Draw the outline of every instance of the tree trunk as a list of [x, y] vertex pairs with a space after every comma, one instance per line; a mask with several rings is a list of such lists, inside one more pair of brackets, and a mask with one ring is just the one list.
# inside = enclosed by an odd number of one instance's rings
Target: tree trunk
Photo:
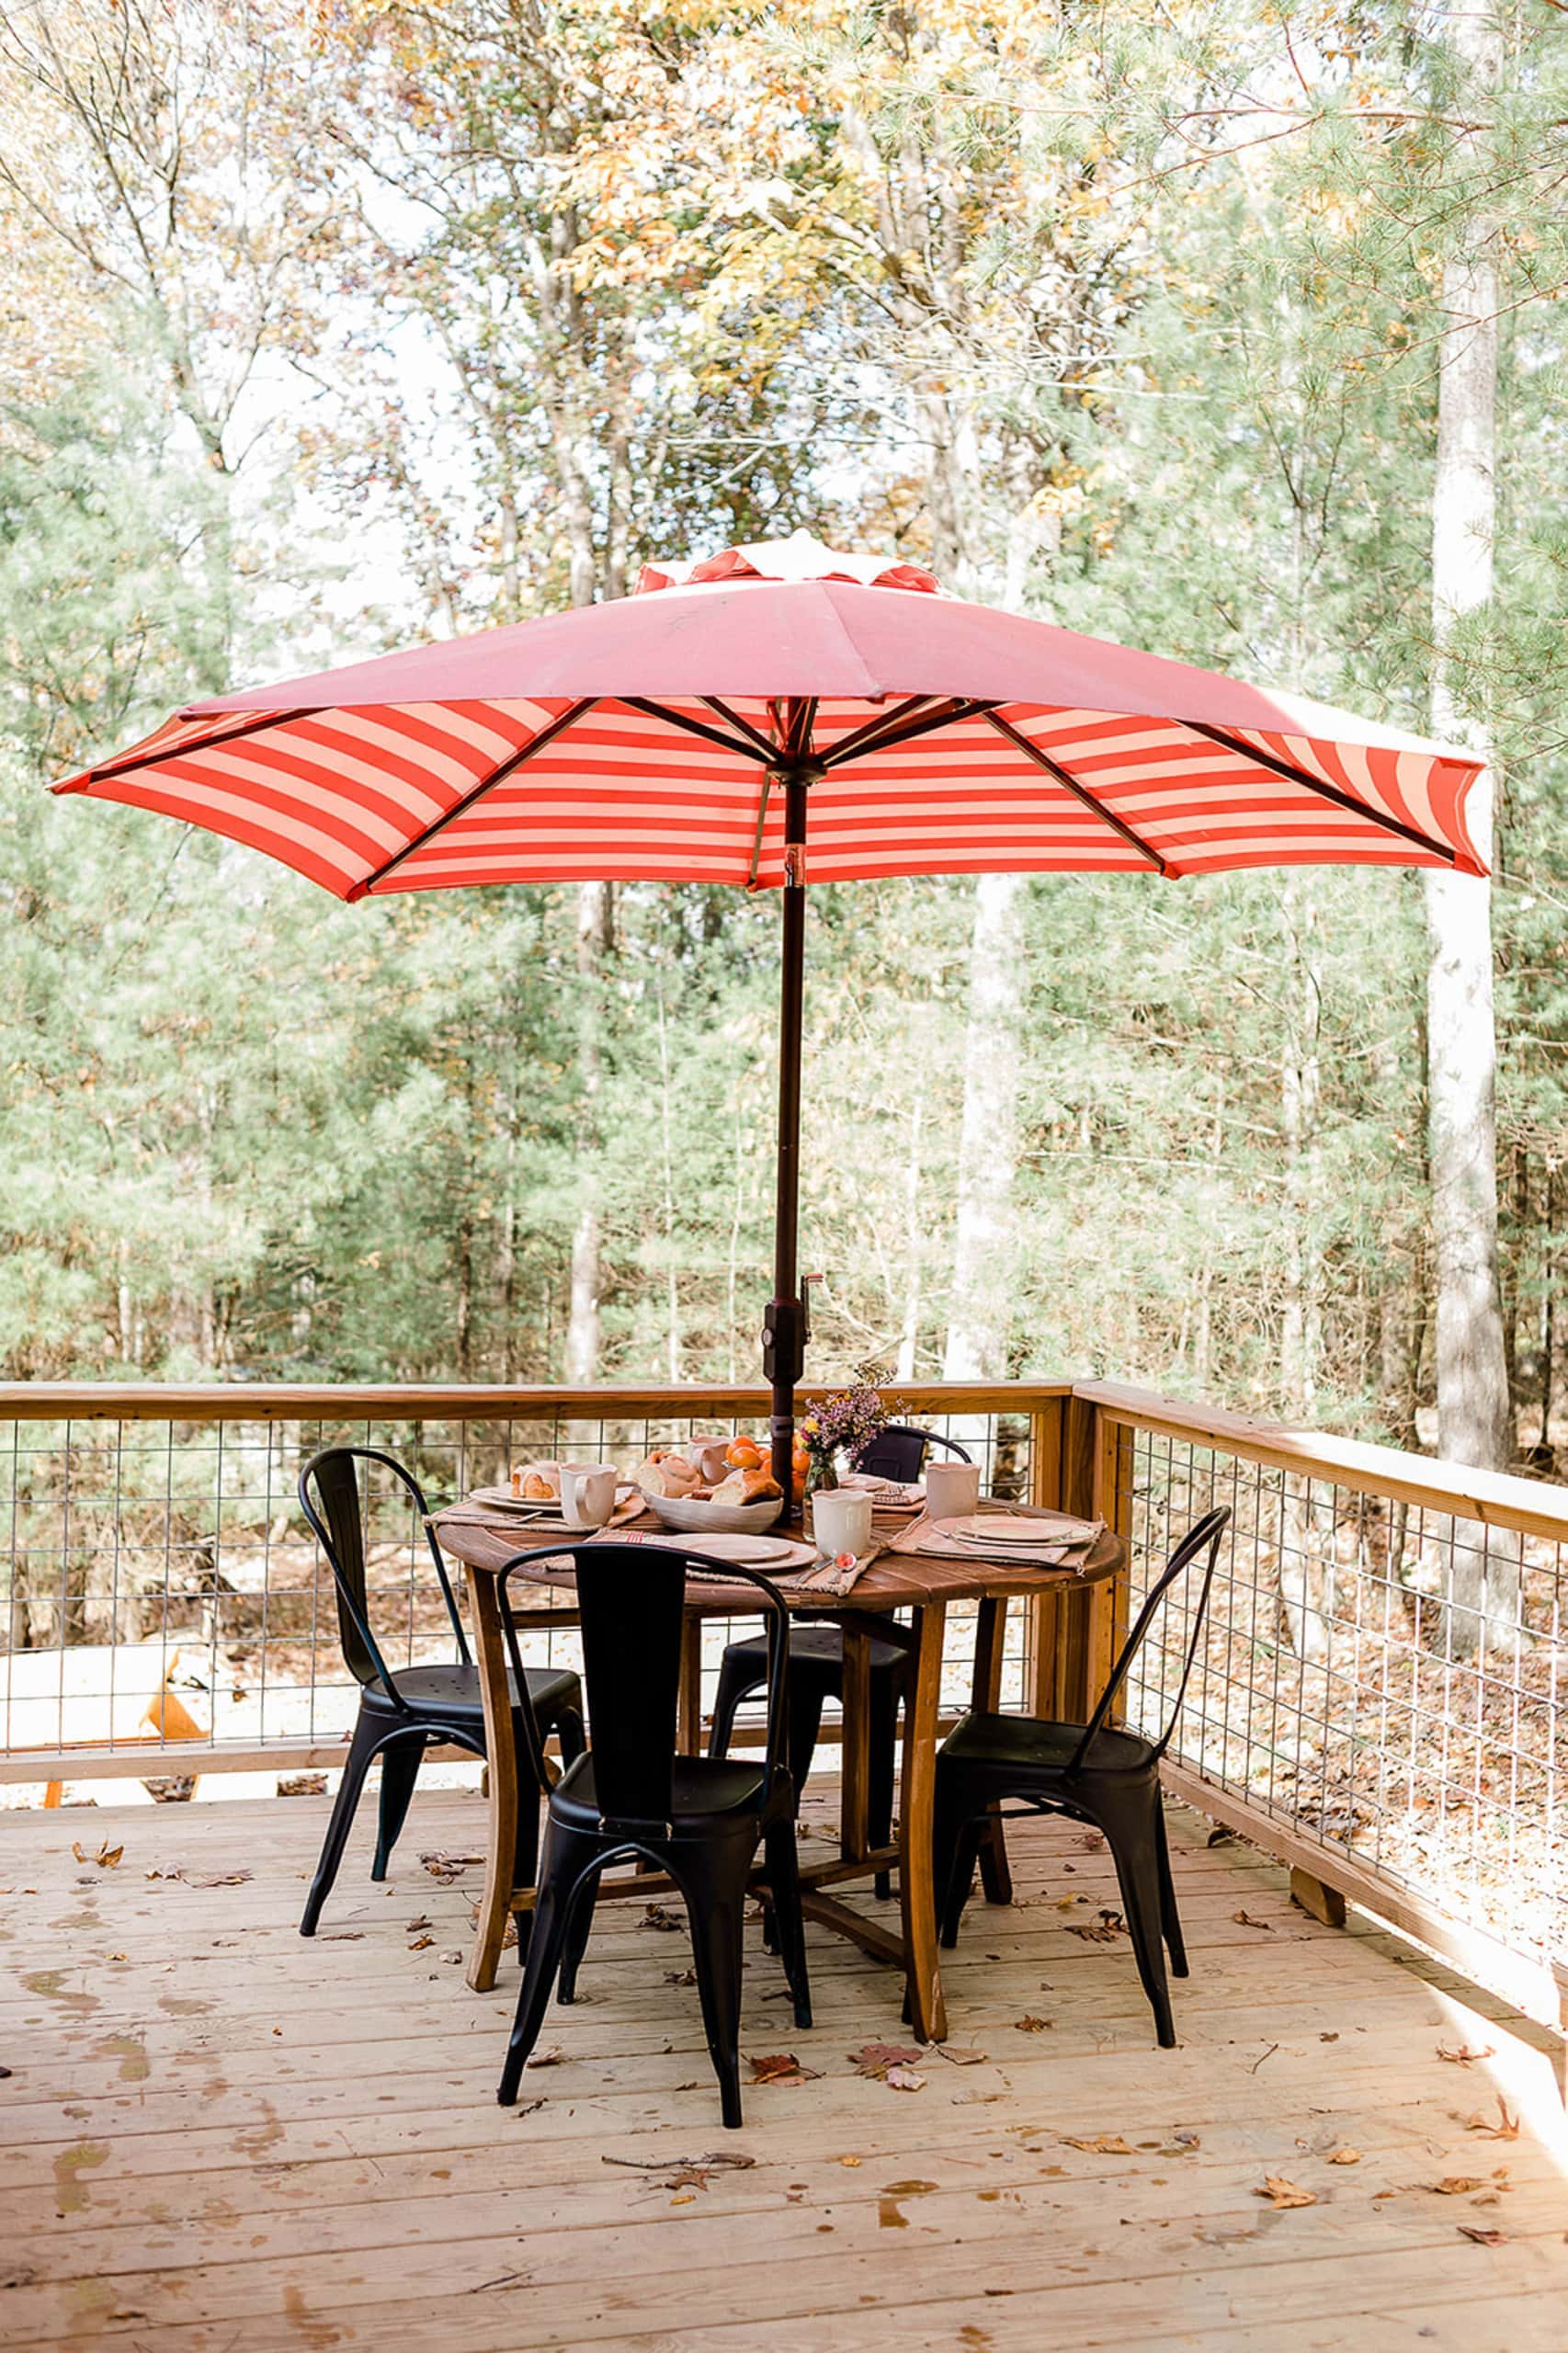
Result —
[[[1433, 870], [1425, 878], [1427, 932], [1427, 1086], [1436, 1271], [1436, 1364], [1439, 1454], [1448, 1459], [1494, 1471], [1507, 1468], [1515, 1450], [1499, 1286], [1494, 1108], [1496, 1063], [1489, 881]], [[1461, 709], [1450, 654], [1456, 624], [1487, 601], [1492, 592], [1494, 535], [1498, 290], [1494, 225], [1480, 211], [1471, 214], [1442, 269], [1437, 460], [1433, 490], [1433, 733], [1485, 752], [1484, 732]], [[1455, 1527], [1446, 1631], [1449, 1650], [1468, 1654], [1478, 1646], [1483, 1620], [1500, 1630], [1515, 1613], [1518, 1585], [1517, 1545], [1497, 1543], [1490, 1558], [1483, 1531], [1466, 1523]], [[1487, 11], [1453, 18], [1453, 47], [1468, 71], [1471, 103], [1484, 103], [1497, 90], [1503, 54], [1500, 24]], [[1481, 858], [1491, 864], [1494, 786], [1484, 772], [1469, 795], [1469, 825]], [[1478, 173], [1482, 160], [1471, 153], [1463, 165]]]
[[975, 892], [952, 1293], [943, 1373], [948, 1381], [1002, 1377], [1006, 1374], [1014, 1279], [1010, 1202], [1017, 1150], [1017, 1065], [1023, 1011], [1022, 904], [1025, 877], [981, 876]]
[[587, 881], [578, 885], [576, 957], [579, 987], [578, 1051], [582, 1108], [577, 1166], [579, 1205], [572, 1243], [568, 1318], [564, 1347], [563, 1377], [568, 1384], [590, 1384], [597, 1375], [600, 1343], [601, 1237], [598, 1163], [598, 1109], [602, 1079], [600, 986], [602, 960], [608, 953], [613, 935], [613, 884]]

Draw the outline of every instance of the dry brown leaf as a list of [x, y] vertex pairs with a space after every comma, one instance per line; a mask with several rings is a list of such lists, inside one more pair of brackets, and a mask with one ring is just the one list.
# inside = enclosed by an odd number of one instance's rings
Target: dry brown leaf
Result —
[[697, 1984], [697, 1975], [694, 1968], [689, 1967], [685, 1970], [665, 1972], [664, 1975], [664, 1982], [667, 1984], [684, 1987], [691, 1987]]
[[1267, 1920], [1250, 1915], [1244, 1908], [1232, 1915], [1236, 1924], [1272, 1932], [1274, 1924]]
[[1491, 2247], [1495, 2247], [1509, 2244], [1507, 2234], [1499, 2229], [1472, 2225], [1460, 2224], [1457, 2226], [1460, 2234], [1475, 2243]]
[[1267, 2200], [1276, 2211], [1312, 2206], [1318, 2202], [1316, 2194], [1280, 2176], [1267, 2175], [1260, 2187], [1255, 2188], [1254, 2195]]
[[1494, 2055], [1494, 2047], [1489, 2045], [1476, 2050], [1463, 2045], [1455, 2050], [1440, 2043], [1437, 2047], [1437, 2054], [1439, 2059], [1448, 2063], [1464, 2065]]
[[1129, 1933], [1120, 1914], [1102, 1908], [1097, 1923], [1069, 1925], [1066, 1931], [1087, 1941], [1107, 1943]]
[[405, 1924], [406, 1931], [411, 1934], [430, 1928], [432, 1925], [428, 1915], [419, 1915]]
[[645, 1907], [641, 1925], [665, 1933], [678, 1933], [683, 1931], [685, 1924], [681, 1918], [657, 1903], [650, 1902]]
[[884, 2078], [891, 2068], [914, 2066], [923, 2060], [925, 2053], [921, 2048], [889, 2045], [885, 2043], [869, 2043], [858, 2052], [846, 2054], [858, 2075], [875, 2079]]
[[894, 2066], [888, 2069], [883, 2080], [889, 2088], [906, 2093], [915, 2093], [926, 2088], [927, 2079], [925, 2075], [907, 2066]]
[[535, 2052], [527, 2063], [532, 2069], [552, 2066], [565, 2062], [567, 2054], [561, 2046], [554, 2046], [541, 2052]]
[[817, 2072], [803, 2067], [794, 2053], [778, 2053], [766, 2056], [748, 2058], [755, 2083], [770, 2083], [791, 2084], [814, 2079]]
[[1450, 2176], [1426, 2186], [1436, 2194], [1445, 2196], [1458, 2196], [1487, 2188], [1485, 2177]]
[[1466, 2129], [1498, 2140], [1516, 2141], [1520, 2135], [1519, 2117], [1508, 2109], [1502, 2097], [1497, 2096], [1498, 2121], [1493, 2122], [1483, 2114], [1478, 2113], [1468, 2120]]
[[1052, 2024], [1051, 2020], [1031, 2014], [1027, 2014], [1014, 2022], [1016, 2030], [1028, 2033], [1039, 2033], [1049, 2029]]
[[415, 1952], [427, 1949], [432, 1946], [435, 1940], [431, 1934], [426, 1933], [415, 1938], [406, 1948], [409, 1951]]
[[1089, 2153], [1133, 2154], [1134, 2151], [1120, 2133], [1104, 2132], [1093, 2137], [1080, 2138], [1062, 2135], [1065, 2144]]
[[939, 2042], [934, 2048], [939, 2056], [956, 2065], [968, 2066], [984, 2063], [988, 2057], [987, 2053], [976, 2048], [957, 2046]]
[[1337, 2165], [1352, 2165], [1361, 2162], [1361, 2153], [1352, 2146], [1344, 2145], [1330, 2153], [1327, 2158], [1327, 2163]]

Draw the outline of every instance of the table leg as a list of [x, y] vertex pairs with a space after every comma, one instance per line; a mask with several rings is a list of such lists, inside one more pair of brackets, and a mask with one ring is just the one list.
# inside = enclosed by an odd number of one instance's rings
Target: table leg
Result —
[[841, 1848], [845, 1861], [859, 1861], [869, 1851], [869, 1802], [870, 1692], [869, 1633], [862, 1626], [847, 1621], [842, 1629], [843, 1658], [841, 1776]]
[[518, 1816], [518, 1784], [498, 1584], [495, 1575], [469, 1566], [466, 1571], [485, 1730], [489, 1801], [485, 1877], [467, 1971], [467, 1982], [475, 1992], [493, 1988], [511, 1908]]
[[696, 1755], [701, 1752], [701, 1708], [702, 1620], [698, 1611], [687, 1609], [683, 1620], [678, 1703], [678, 1744], [681, 1754]]
[[[1007, 1602], [1005, 1596], [983, 1597], [978, 1612], [971, 1703], [977, 1712], [996, 1713], [1000, 1699]], [[986, 1901], [994, 1904], [1011, 1904], [1013, 1892], [999, 1803], [989, 1807], [990, 1822], [979, 1856], [982, 1884]]]
[[928, 1601], [914, 1611], [914, 1653], [905, 1710], [900, 1805], [900, 1887], [907, 1972], [909, 2023], [916, 2040], [945, 2040], [948, 2028], [938, 1967], [937, 1929], [932, 1850], [936, 1749], [946, 1608], [941, 1601]]

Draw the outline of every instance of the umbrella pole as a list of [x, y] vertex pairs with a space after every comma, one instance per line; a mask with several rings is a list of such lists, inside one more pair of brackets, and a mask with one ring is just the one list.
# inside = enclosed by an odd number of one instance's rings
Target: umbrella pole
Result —
[[798, 1269], [799, 1169], [806, 903], [805, 867], [807, 789], [822, 771], [802, 764], [785, 768], [777, 776], [785, 791], [785, 879], [781, 895], [781, 982], [778, 1056], [779, 1085], [777, 1148], [774, 1295], [766, 1311], [764, 1327], [764, 1370], [771, 1389], [771, 1470], [788, 1502], [791, 1499], [795, 1389], [803, 1369], [806, 1325]]

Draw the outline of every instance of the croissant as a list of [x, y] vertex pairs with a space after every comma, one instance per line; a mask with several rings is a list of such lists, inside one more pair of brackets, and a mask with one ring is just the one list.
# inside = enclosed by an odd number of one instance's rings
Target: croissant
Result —
[[517, 1467], [510, 1473], [513, 1493], [524, 1500], [540, 1501], [555, 1499], [559, 1489], [541, 1470], [531, 1467]]

